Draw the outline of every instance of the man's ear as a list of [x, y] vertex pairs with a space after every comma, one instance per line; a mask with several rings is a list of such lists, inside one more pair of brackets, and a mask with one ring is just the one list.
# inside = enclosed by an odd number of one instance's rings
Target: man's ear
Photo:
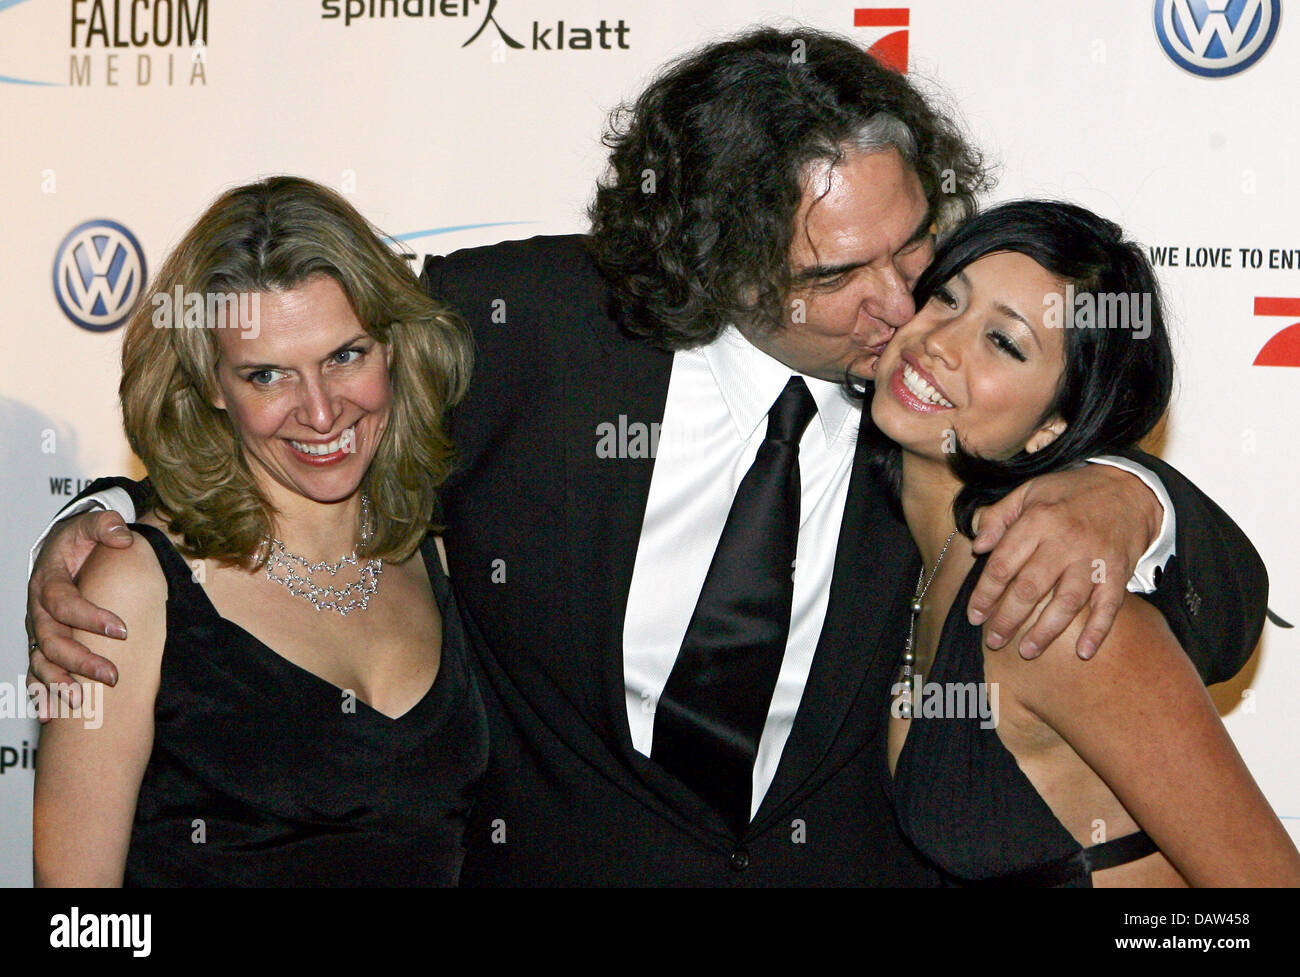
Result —
[[1068, 424], [1057, 415], [1032, 435], [1025, 446], [1025, 451], [1032, 454], [1046, 447], [1056, 440], [1066, 429]]

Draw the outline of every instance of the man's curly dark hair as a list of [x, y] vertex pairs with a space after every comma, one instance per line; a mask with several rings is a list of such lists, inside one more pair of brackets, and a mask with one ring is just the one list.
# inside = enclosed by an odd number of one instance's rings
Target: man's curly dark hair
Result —
[[617, 314], [625, 328], [666, 349], [691, 348], [714, 340], [727, 324], [744, 321], [778, 329], [784, 321], [781, 306], [792, 285], [787, 259], [807, 165], [820, 159], [835, 164], [860, 141], [862, 130], [883, 114], [904, 125], [901, 152], [918, 176], [934, 219], [945, 225], [974, 211], [977, 196], [991, 184], [980, 154], [966, 143], [957, 125], [929, 102], [905, 77], [885, 67], [848, 38], [807, 28], [787, 31], [764, 27], [702, 48], [668, 65], [635, 102], [619, 106], [611, 115], [604, 142], [612, 154], [589, 211], [591, 253], [612, 291]]

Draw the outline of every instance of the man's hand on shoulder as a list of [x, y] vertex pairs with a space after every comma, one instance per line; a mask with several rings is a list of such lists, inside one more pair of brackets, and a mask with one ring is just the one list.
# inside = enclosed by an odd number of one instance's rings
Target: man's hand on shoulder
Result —
[[[1163, 508], [1149, 488], [1136, 476], [1110, 466], [1090, 465], [1039, 477], [1026, 482], [997, 503], [978, 512], [973, 550], [991, 555], [968, 604], [968, 618], [975, 626], [987, 621], [987, 646], [999, 649], [1020, 631], [1019, 652], [1025, 659], [1033, 658], [1059, 638], [1081, 610], [1088, 609], [1087, 621], [1079, 631], [1075, 649], [1081, 659], [1091, 658], [1105, 639], [1126, 596], [1129, 579], [1160, 528]], [[1045, 596], [1052, 595], [1028, 630], [1021, 630]]]
[[[58, 524], [48, 537], [35, 564], [28, 588], [26, 623], [29, 647], [28, 685], [39, 684], [62, 687], [74, 701], [80, 690], [72, 675], [93, 678], [111, 686], [117, 682], [117, 672], [111, 661], [93, 653], [73, 635], [75, 629], [123, 640], [127, 634], [124, 622], [115, 614], [84, 599], [74, 579], [93, 552], [101, 545], [118, 549], [131, 548], [134, 537], [117, 512], [101, 511], [71, 517]], [[42, 708], [41, 721], [50, 718]]]

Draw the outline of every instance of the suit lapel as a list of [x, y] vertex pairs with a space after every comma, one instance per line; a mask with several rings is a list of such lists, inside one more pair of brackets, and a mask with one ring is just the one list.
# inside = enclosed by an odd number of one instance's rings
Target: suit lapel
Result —
[[[754, 820], [756, 830], [777, 816], [800, 794], [813, 786], [855, 701], [862, 694], [875, 696], [885, 665], [902, 648], [885, 647], [880, 643], [896, 630], [888, 626], [898, 616], [919, 560], [908, 530], [869, 470], [866, 439], [859, 438], [838, 543], [826, 616], [810, 673], [793, 726], [774, 779]], [[870, 423], [869, 411], [863, 410], [863, 423]], [[879, 705], [882, 718], [886, 704], [882, 697]], [[874, 726], [861, 731], [869, 738]]]
[[594, 327], [601, 330], [599, 342], [574, 351], [566, 366], [564, 412], [566, 456], [565, 524], [569, 583], [567, 589], [572, 639], [580, 645], [580, 661], [591, 662], [600, 671], [592, 707], [599, 716], [606, 741], [631, 752], [631, 741], [626, 716], [622, 647], [623, 620], [653, 468], [650, 433], [662, 423], [673, 355], [620, 335], [606, 319]]
[[[674, 354], [625, 337], [603, 322], [603, 340], [594, 347], [573, 352], [565, 378], [566, 514], [569, 577], [568, 594], [571, 628], [581, 661], [594, 662], [600, 671], [590, 707], [599, 717], [604, 741], [639, 785], [638, 795], [684, 829], [725, 845], [727, 830], [721, 816], [650, 759], [634, 749], [627, 719], [623, 643], [626, 609], [654, 465], [649, 438], [663, 422]], [[598, 453], [599, 430], [606, 434], [605, 450]]]
[[[607, 319], [591, 323], [597, 341], [573, 350], [566, 364], [562, 435], [566, 449], [565, 521], [569, 620], [578, 660], [590, 662], [600, 670], [585, 711], [597, 718], [604, 740], [630, 770], [673, 811], [674, 819], [698, 831], [726, 834], [719, 816], [632, 746], [626, 715], [623, 632], [627, 601], [654, 464], [650, 451], [640, 451], [638, 424], [647, 435], [664, 417], [673, 355], [621, 335]], [[891, 652], [878, 646], [916, 568], [915, 550], [907, 530], [868, 471], [866, 447], [859, 440], [839, 540], [825, 621], [799, 711], [775, 778], [754, 823], [758, 829], [818, 781], [817, 774], [856, 699], [880, 668], [881, 656]]]

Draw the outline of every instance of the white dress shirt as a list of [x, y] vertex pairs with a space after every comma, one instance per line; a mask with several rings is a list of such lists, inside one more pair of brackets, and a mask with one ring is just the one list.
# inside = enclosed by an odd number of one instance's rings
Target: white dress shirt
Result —
[[[632, 743], [640, 753], [651, 755], [654, 711], [684, 638], [733, 499], [766, 434], [767, 413], [788, 382], [793, 371], [747, 342], [735, 329], [728, 329], [718, 340], [705, 347], [674, 354], [665, 413], [629, 593], [624, 626], [624, 676]], [[772, 780], [807, 681], [826, 611], [835, 555], [851, 471], [861, 408], [837, 384], [804, 376], [819, 411], [800, 439], [800, 518], [790, 627], [786, 650], [758, 749], [753, 778], [753, 811]]]
[[[654, 712], [680, 649], [735, 494], [766, 434], [766, 415], [792, 375], [791, 369], [758, 349], [731, 327], [708, 346], [675, 353], [654, 468], [626, 607], [623, 655], [627, 712], [633, 746], [646, 757], [651, 754]], [[759, 745], [753, 774], [751, 816], [756, 812], [773, 779], [797, 712], [823, 625], [861, 415], [861, 404], [847, 397], [839, 384], [804, 376], [819, 409], [800, 441], [801, 506], [790, 628], [785, 654]], [[1123, 459], [1097, 458], [1098, 462], [1113, 463], [1143, 479], [1159, 497], [1165, 510], [1161, 536], [1144, 557], [1129, 590], [1152, 591], [1151, 574], [1173, 554], [1174, 529], [1172, 506], [1162, 485], [1148, 470]]]

